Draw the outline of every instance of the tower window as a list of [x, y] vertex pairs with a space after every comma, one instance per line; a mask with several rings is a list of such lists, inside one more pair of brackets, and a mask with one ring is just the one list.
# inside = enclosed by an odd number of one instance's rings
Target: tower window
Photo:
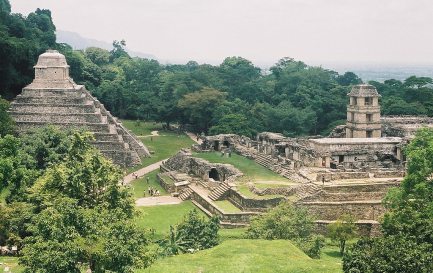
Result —
[[366, 114], [366, 121], [368, 122], [372, 122], [373, 120], [373, 114]]
[[368, 138], [372, 138], [373, 136], [373, 131], [369, 130], [367, 131], [366, 132], [366, 137]]
[[371, 97], [365, 97], [365, 105], [370, 106], [373, 104], [373, 98]]
[[353, 105], [357, 105], [357, 98], [355, 97], [352, 98]]

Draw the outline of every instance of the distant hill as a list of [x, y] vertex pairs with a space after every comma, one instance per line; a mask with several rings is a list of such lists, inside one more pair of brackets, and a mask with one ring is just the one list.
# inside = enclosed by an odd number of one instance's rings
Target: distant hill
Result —
[[[58, 30], [57, 29], [56, 34], [58, 43], [67, 43], [75, 49], [84, 49], [90, 47], [97, 47], [102, 48], [108, 50], [112, 50], [112, 44], [104, 41], [95, 40], [95, 39], [86, 38], [77, 33], [68, 31]], [[137, 57], [151, 59], [156, 59], [155, 55], [133, 51], [126, 48], [126, 51], [133, 57]]]
[[323, 65], [336, 71], [341, 74], [348, 71], [354, 72], [357, 75], [365, 82], [372, 81], [384, 82], [385, 80], [394, 79], [398, 80], [403, 81], [411, 76], [426, 77], [433, 77], [433, 65], [394, 65], [366, 64], [362, 65], [358, 64], [352, 64], [338, 65], [328, 64], [330, 65]]

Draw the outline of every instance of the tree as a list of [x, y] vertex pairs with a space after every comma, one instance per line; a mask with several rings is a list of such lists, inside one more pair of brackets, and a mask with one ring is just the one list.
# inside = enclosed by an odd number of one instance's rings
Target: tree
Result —
[[88, 266], [93, 272], [100, 273], [109, 271], [114, 272], [133, 272], [134, 267], [139, 268], [144, 267], [147, 263], [148, 256], [145, 248], [147, 244], [146, 235], [137, 229], [133, 223], [115, 210], [108, 210], [103, 207], [93, 208], [93, 209], [81, 207], [76, 200], [66, 197], [56, 198], [45, 204], [46, 208], [34, 216], [29, 227], [31, 235], [25, 238], [25, 243], [21, 253], [20, 262], [26, 266], [26, 272], [47, 272], [51, 273], [62, 272], [81, 272], [80, 264]]
[[176, 255], [180, 253], [184, 253], [193, 249], [193, 251], [207, 249], [218, 245], [219, 241], [218, 233], [219, 229], [219, 220], [216, 216], [208, 220], [205, 219], [198, 214], [197, 210], [193, 209], [184, 218], [182, 222], [177, 225], [175, 230], [171, 225], [169, 237], [159, 242], [159, 243], [163, 250], [163, 255]]
[[339, 75], [337, 78], [337, 82], [341, 85], [346, 86], [360, 84], [362, 83], [362, 81], [355, 73], [351, 72], [346, 72], [342, 75]]
[[276, 239], [286, 239], [291, 240], [308, 255], [312, 258], [320, 258], [320, 252], [324, 245], [324, 240], [323, 236], [318, 236], [313, 234], [313, 219], [304, 208], [296, 207], [292, 204], [288, 202], [283, 202], [265, 214], [256, 217], [252, 219], [246, 234], [248, 238], [256, 239], [259, 238], [271, 240]]
[[242, 114], [227, 114], [220, 119], [217, 124], [211, 127], [209, 132], [211, 135], [222, 134], [235, 134], [247, 136], [252, 137], [255, 131], [252, 129], [246, 116]]
[[8, 111], [9, 107], [9, 103], [5, 100], [0, 97], [0, 137], [9, 134], [13, 134], [14, 130], [14, 122], [7, 111]]
[[188, 121], [195, 125], [198, 132], [201, 131], [207, 132], [211, 124], [212, 117], [215, 110], [225, 100], [226, 94], [220, 91], [210, 88], [204, 88], [200, 90], [200, 91], [188, 94], [187, 94], [178, 102], [178, 106], [184, 111], [185, 115], [188, 119]]
[[8, 0], [0, 0], [0, 12], [10, 13], [11, 11], [11, 6]]
[[346, 242], [351, 239], [353, 239], [356, 235], [356, 227], [354, 221], [354, 220], [351, 216], [347, 215], [343, 215], [341, 218], [334, 222], [328, 225], [328, 236], [333, 240], [338, 242], [340, 251], [340, 254], [343, 255], [345, 250]]
[[86, 57], [90, 59], [93, 63], [99, 66], [105, 65], [109, 63], [110, 59], [110, 52], [107, 50], [95, 47], [88, 47], [87, 49], [86, 47], [85, 53]]
[[433, 258], [431, 245], [427, 244], [418, 244], [409, 237], [395, 236], [390, 236], [371, 239], [363, 239], [358, 241], [348, 253], [347, 251], [343, 259], [343, 271], [347, 273], [372, 273], [395, 272], [402, 272], [425, 273], [433, 272]]
[[110, 161], [102, 156], [102, 154], [88, 142], [93, 138], [88, 134], [75, 133], [65, 161], [50, 167], [45, 172], [35, 183], [30, 191], [32, 194], [31, 198], [42, 198], [46, 201], [57, 196], [64, 196], [77, 200], [80, 206], [91, 208], [104, 205], [109, 209], [118, 209], [123, 211], [126, 215], [131, 216], [133, 212], [132, 201], [127, 190], [119, 186], [119, 182], [122, 178], [122, 171]]
[[120, 41], [114, 40], [112, 44], [113, 45], [113, 49], [110, 52], [110, 60], [111, 62], [122, 57], [130, 58], [129, 57], [129, 56], [125, 49], [126, 43], [125, 39]]
[[283, 202], [267, 213], [257, 217], [253, 218], [247, 232], [247, 236], [250, 238], [279, 239], [287, 239], [306, 238], [312, 234], [313, 226], [313, 219], [304, 208], [296, 207], [288, 202]]

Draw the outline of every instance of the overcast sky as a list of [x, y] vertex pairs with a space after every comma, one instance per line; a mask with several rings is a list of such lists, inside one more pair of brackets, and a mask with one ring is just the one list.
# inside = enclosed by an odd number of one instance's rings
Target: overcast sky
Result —
[[220, 62], [227, 56], [242, 56], [254, 62], [263, 64], [274, 63], [282, 57], [287, 56], [313, 64], [341, 63], [414, 64], [433, 64], [433, 1], [429, 0], [120, 0], [10, 0], [13, 12], [21, 13], [25, 15], [39, 7], [51, 10], [57, 29], [76, 32], [85, 37], [110, 42], [116, 40], [125, 39], [128, 47], [133, 50], [152, 54], [161, 59], [184, 62], [192, 59], [202, 62]]

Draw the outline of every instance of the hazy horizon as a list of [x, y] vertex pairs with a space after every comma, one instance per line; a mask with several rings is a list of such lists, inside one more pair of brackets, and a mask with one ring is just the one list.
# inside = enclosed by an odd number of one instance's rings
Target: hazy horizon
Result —
[[360, 1], [346, 0], [224, 0], [220, 1], [200, 0], [126, 0], [122, 2], [95, 0], [91, 1], [75, 0], [66, 0], [62, 1], [48, 0], [31, 1], [25, 0], [11, 0], [12, 11], [26, 15], [37, 8], [50, 9], [57, 29], [77, 33], [84, 37], [107, 42], [125, 39], [129, 49], [154, 55], [161, 60], [184, 63], [190, 60], [211, 63], [220, 63], [226, 56], [241, 56], [260, 66], [273, 64], [283, 57], [291, 57], [313, 65], [339, 66], [356, 65], [433, 65], [433, 37], [429, 28], [433, 23], [433, 2], [422, 0], [413, 1], [407, 0]]

